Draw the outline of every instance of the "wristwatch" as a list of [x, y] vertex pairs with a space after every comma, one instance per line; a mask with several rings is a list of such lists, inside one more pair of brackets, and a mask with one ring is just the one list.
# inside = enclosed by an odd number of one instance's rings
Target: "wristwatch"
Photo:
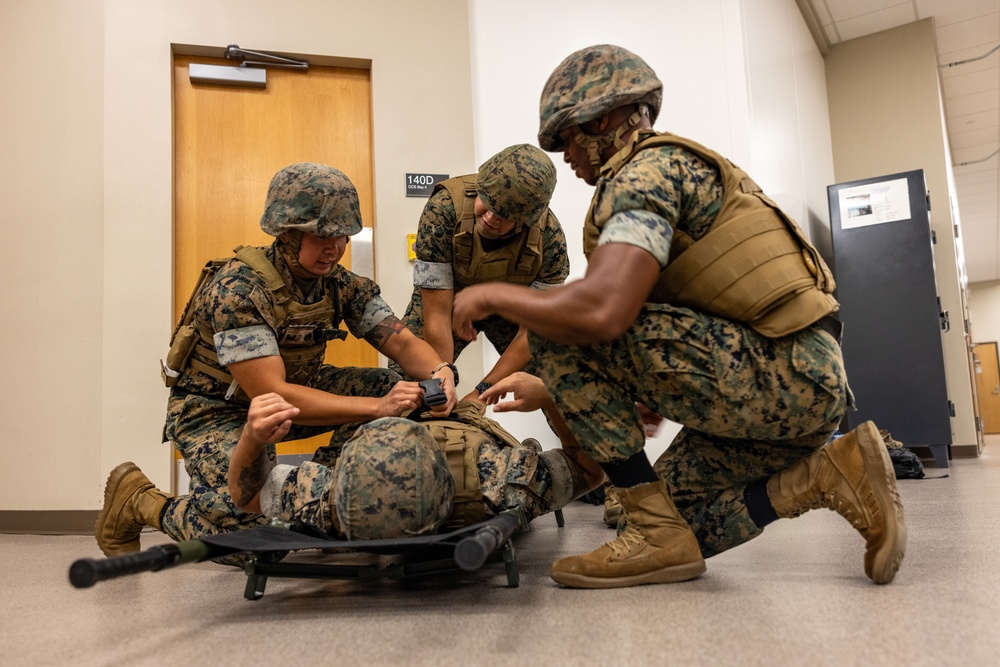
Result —
[[477, 393], [481, 394], [493, 386], [493, 384], [485, 381], [481, 381], [481, 382], [477, 384], [475, 388]]
[[431, 371], [430, 377], [433, 377], [437, 372], [446, 367], [450, 368], [453, 374], [454, 378], [454, 385], [457, 387], [459, 383], [459, 373], [457, 368], [454, 364], [446, 362], [442, 362]]

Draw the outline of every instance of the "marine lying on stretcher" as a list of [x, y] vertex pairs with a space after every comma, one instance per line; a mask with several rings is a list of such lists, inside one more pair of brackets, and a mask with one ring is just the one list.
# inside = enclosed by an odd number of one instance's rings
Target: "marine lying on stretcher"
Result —
[[287, 433], [298, 410], [275, 393], [255, 397], [249, 409], [248, 420], [231, 460], [228, 475], [229, 491], [237, 508], [289, 522], [297, 521], [335, 537], [348, 540], [384, 539], [425, 534], [480, 522], [512, 507], [520, 508], [528, 520], [560, 508], [603, 482], [604, 472], [578, 448], [540, 380], [521, 372], [493, 386], [490, 397], [514, 393], [513, 406], [521, 410], [543, 409], [562, 443], [562, 449], [544, 451], [523, 445], [492, 420], [482, 416], [486, 405], [472, 400], [461, 403], [448, 419], [421, 420], [416, 412], [408, 418], [385, 417], [363, 425], [345, 444], [333, 467], [310, 461], [297, 466], [273, 465], [267, 454], [267, 445], [281, 440]]
[[[604, 472], [580, 450], [540, 379], [518, 372], [493, 386], [483, 398], [491, 403], [509, 393], [515, 398], [496, 409], [527, 411], [543, 409], [563, 448], [544, 451], [520, 443], [494, 421], [483, 416], [485, 403], [465, 401], [453, 411], [451, 418], [419, 421], [419, 410], [407, 418], [383, 418], [364, 425], [345, 443], [338, 459], [326, 463], [306, 462], [298, 466], [274, 465], [273, 443], [282, 440], [298, 410], [276, 394], [261, 395], [251, 402], [247, 422], [229, 462], [228, 485], [233, 503], [243, 511], [310, 527], [339, 540], [389, 539], [428, 534], [479, 522], [513, 506], [521, 510], [527, 520], [561, 508], [604, 481]], [[170, 497], [157, 489], [133, 464], [122, 474], [139, 478], [127, 481], [135, 491], [106, 505], [98, 522], [98, 541], [108, 557], [139, 552], [139, 535], [144, 524], [159, 528], [156, 519]]]

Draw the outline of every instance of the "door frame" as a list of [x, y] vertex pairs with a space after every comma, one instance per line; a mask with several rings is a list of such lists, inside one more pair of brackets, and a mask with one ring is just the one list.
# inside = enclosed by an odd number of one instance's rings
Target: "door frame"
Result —
[[[982, 431], [985, 436], [987, 434], [992, 435], [1000, 433], [1000, 419], [995, 423], [991, 422], [991, 426], [996, 430], [987, 430], [987, 423], [985, 417], [987, 411], [983, 403], [985, 396], [995, 395], [992, 391], [984, 392], [979, 390], [978, 372], [974, 384], [977, 390], [977, 398], [979, 411], [981, 418]], [[975, 364], [978, 368], [982, 368], [983, 360], [979, 353], [979, 349], [983, 347], [992, 347], [993, 353], [993, 360], [996, 361], [996, 372], [997, 382], [1000, 383], [1000, 346], [996, 340], [973, 343], [973, 352], [975, 359]], [[990, 410], [991, 416], [994, 411]], [[1000, 401], [1000, 397], [996, 400]]]

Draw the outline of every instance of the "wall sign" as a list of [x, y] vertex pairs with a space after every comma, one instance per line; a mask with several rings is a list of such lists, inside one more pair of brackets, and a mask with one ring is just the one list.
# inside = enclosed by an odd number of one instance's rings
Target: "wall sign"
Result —
[[448, 179], [450, 175], [444, 174], [410, 173], [406, 173], [405, 178], [405, 195], [416, 197], [430, 197], [434, 184]]

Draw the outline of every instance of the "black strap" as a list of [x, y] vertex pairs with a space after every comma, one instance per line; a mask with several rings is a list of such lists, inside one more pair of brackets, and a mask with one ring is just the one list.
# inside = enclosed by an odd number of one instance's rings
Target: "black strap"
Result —
[[842, 341], [844, 324], [832, 315], [826, 315], [814, 324], [815, 326], [828, 333], [840, 344]]

